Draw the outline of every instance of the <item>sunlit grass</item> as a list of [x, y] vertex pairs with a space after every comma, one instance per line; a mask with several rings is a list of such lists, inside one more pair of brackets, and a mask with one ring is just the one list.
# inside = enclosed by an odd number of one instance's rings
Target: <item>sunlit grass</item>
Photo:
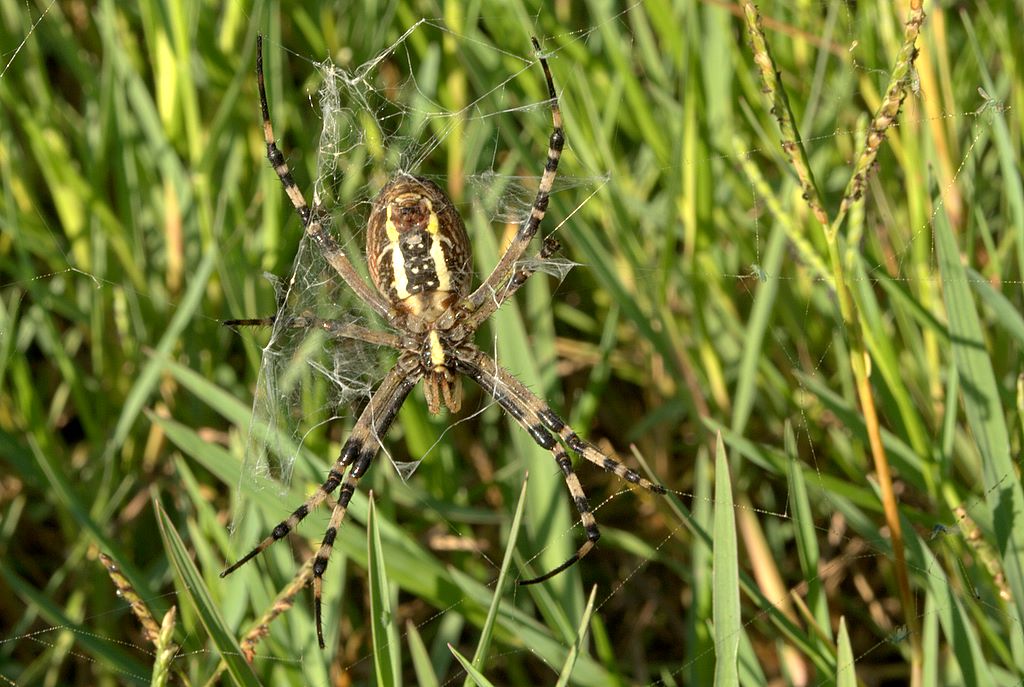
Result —
[[[1014, 2], [988, 2], [961, 14], [928, 4], [907, 100], [868, 171], [862, 197], [830, 244], [790, 163], [737, 6], [716, 3], [651, 1], [623, 10], [599, 3], [445, 5], [423, 3], [162, 5], [7, 3], [0, 6], [0, 595], [0, 676], [17, 684], [334, 684], [345, 671], [353, 683], [438, 684], [466, 680], [462, 659], [495, 684], [711, 684], [725, 649], [736, 654], [740, 682], [849, 683], [852, 673], [910, 675], [912, 646], [921, 645], [925, 684], [1020, 682], [1024, 651], [1019, 632], [1024, 583], [1019, 492], [1024, 196], [1020, 178], [1022, 92]], [[579, 182], [554, 195], [545, 228], [557, 229], [565, 257], [581, 264], [562, 282], [537, 276], [484, 329], [480, 341], [586, 436], [649, 472], [674, 493], [655, 500], [582, 463], [578, 471], [604, 533], [597, 551], [550, 584], [518, 588], [512, 582], [563, 561], [582, 539], [562, 478], [551, 457], [469, 384], [462, 417], [429, 417], [418, 390], [409, 398], [384, 445], [395, 462], [427, 457], [406, 481], [383, 454], [363, 481], [337, 543], [325, 588], [326, 652], [317, 647], [308, 588], [267, 616], [322, 535], [326, 514], [226, 580], [217, 574], [301, 501], [337, 454], [344, 422], [311, 432], [288, 490], [252, 489], [240, 473], [263, 337], [224, 328], [221, 319], [271, 314], [276, 297], [263, 272], [287, 277], [302, 231], [262, 150], [254, 70], [256, 33], [267, 36], [267, 79], [277, 136], [308, 198], [318, 145], [317, 62], [329, 56], [345, 69], [369, 62], [423, 17], [429, 18], [373, 74], [375, 89], [402, 83], [407, 127], [426, 111], [465, 112], [465, 120], [432, 119], [422, 136], [440, 142], [418, 169], [451, 189], [472, 235], [478, 274], [492, 266], [509, 231], [471, 203], [472, 175], [538, 176], [551, 123], [529, 37], [537, 34], [550, 60], [565, 117], [568, 144], [560, 173]], [[896, 69], [907, 9], [883, 2], [761, 3], [764, 28], [825, 213], [837, 215], [873, 116]], [[901, 593], [858, 384], [870, 387], [903, 533], [913, 608]], [[366, 140], [338, 193], [360, 198], [394, 162], [384, 141]], [[138, 623], [120, 586], [138, 593], [160, 635]], [[735, 529], [718, 508], [727, 463]], [[120, 569], [116, 587], [98, 556], [102, 550]], [[837, 297], [837, 259], [852, 309]], [[366, 535], [372, 489], [374, 537]], [[728, 456], [713, 456], [718, 431]]]

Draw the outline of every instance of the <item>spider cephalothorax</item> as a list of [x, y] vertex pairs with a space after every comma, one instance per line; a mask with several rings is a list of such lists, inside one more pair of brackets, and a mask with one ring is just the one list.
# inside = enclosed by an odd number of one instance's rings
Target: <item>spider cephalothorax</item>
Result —
[[461, 405], [461, 377], [466, 375], [491, 396], [538, 444], [550, 452], [563, 475], [587, 538], [567, 561], [547, 573], [519, 583], [532, 584], [549, 579], [588, 554], [601, 535], [569, 456], [570, 451], [631, 483], [657, 494], [665, 491], [583, 439], [541, 399], [471, 340], [477, 330], [560, 246], [549, 236], [533, 261], [521, 260], [545, 215], [564, 144], [561, 113], [549, 68], [536, 39], [532, 40], [546, 79], [552, 122], [544, 170], [531, 211], [489, 275], [475, 290], [471, 290], [471, 250], [463, 221], [445, 192], [430, 180], [399, 172], [375, 198], [367, 226], [367, 260], [373, 287], [366, 283], [323, 222], [324, 212], [317, 204], [308, 208], [274, 139], [266, 96], [262, 63], [262, 38], [257, 39], [257, 74], [267, 156], [303, 223], [306, 234], [334, 270], [361, 301], [383, 319], [391, 331], [374, 330], [343, 321], [322, 319], [306, 314], [297, 317], [230, 320], [227, 324], [319, 328], [338, 339], [355, 339], [398, 350], [398, 361], [380, 382], [356, 422], [323, 484], [252, 550], [221, 573], [224, 578], [289, 533], [333, 492], [339, 490], [329, 523], [311, 569], [319, 646], [325, 647], [321, 617], [321, 583], [338, 532], [355, 489], [377, 454], [380, 442], [411, 390], [422, 378], [429, 411], [438, 413], [442, 403], [454, 413]]

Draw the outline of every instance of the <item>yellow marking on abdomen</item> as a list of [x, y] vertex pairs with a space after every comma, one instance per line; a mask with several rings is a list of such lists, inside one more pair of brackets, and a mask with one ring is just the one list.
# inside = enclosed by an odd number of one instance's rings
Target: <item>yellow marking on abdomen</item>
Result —
[[430, 254], [438, 281], [437, 291], [451, 291], [451, 277], [447, 262], [446, 262], [439, 230], [439, 220], [437, 214], [431, 209], [427, 230], [431, 238]]
[[385, 228], [388, 239], [387, 249], [391, 254], [393, 277], [393, 283], [398, 299], [408, 298], [410, 294], [408, 290], [408, 278], [406, 273], [404, 256], [400, 248], [398, 231], [392, 219], [392, 206], [388, 205], [386, 212], [386, 219]]

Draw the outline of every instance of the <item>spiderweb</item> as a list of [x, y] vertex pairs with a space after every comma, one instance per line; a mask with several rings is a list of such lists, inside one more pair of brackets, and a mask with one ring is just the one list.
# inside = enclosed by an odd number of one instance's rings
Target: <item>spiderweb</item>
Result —
[[[492, 136], [493, 164], [501, 144], [490, 121], [498, 114], [507, 117], [550, 117], [546, 100], [508, 106], [507, 86], [515, 77], [543, 80], [534, 58], [513, 56], [521, 68], [458, 112], [447, 112], [428, 95], [414, 76], [386, 84], [383, 67], [409, 59], [405, 43], [416, 31], [445, 32], [445, 28], [422, 20], [372, 60], [347, 70], [326, 60], [315, 65], [322, 80], [317, 94], [321, 124], [311, 205], [322, 206], [327, 230], [337, 239], [365, 279], [364, 231], [375, 193], [387, 179], [403, 174], [426, 176], [431, 156], [452, 134], [477, 125]], [[321, 328], [305, 326], [312, 318], [384, 330], [388, 326], [360, 300], [327, 263], [318, 247], [304, 234], [288, 280], [274, 280], [278, 310], [268, 344], [264, 347], [242, 472], [243, 486], [235, 519], [246, 509], [245, 493], [275, 485], [280, 489], [288, 487], [297, 458], [311, 432], [327, 432], [332, 424], [350, 422], [372, 394], [375, 384], [396, 358], [392, 350], [352, 338], [333, 338]], [[466, 176], [462, 213], [470, 213], [478, 230], [498, 225], [517, 226], [528, 221], [540, 177], [503, 174], [489, 167]], [[582, 177], [565, 174], [558, 176], [552, 193], [571, 190], [585, 201], [608, 179], [603, 176]], [[528, 254], [520, 264], [563, 280], [575, 263], [556, 255], [545, 259]], [[380, 447], [404, 480], [414, 472], [423, 456], [407, 461], [395, 460], [381, 441]], [[546, 138], [524, 144], [537, 158], [531, 164], [539, 170], [543, 164]], [[444, 189], [446, 179], [434, 175], [434, 180]]]

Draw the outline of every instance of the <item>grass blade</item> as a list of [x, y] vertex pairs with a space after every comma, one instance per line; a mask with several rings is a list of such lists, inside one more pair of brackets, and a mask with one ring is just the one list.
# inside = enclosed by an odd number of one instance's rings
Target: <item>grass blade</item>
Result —
[[400, 644], [391, 607], [391, 592], [373, 495], [372, 490], [368, 497], [369, 502], [367, 516], [368, 542], [368, 573], [370, 584], [370, 604], [373, 645], [373, 656], [377, 682], [380, 687], [401, 687], [401, 669]]
[[252, 669], [251, 665], [244, 660], [241, 648], [231, 631], [227, 627], [201, 575], [193, 563], [189, 553], [157, 497], [152, 501], [157, 518], [158, 528], [172, 567], [181, 584], [180, 585], [194, 605], [200, 620], [217, 649], [231, 679], [234, 684], [246, 687], [258, 687], [260, 683]]
[[576, 638], [567, 655], [558, 679], [556, 686], [561, 687], [568, 685], [573, 672], [576, 660], [584, 648], [596, 597], [597, 589], [596, 584], [592, 589], [577, 631]]
[[713, 562], [713, 584], [714, 592], [713, 613], [716, 661], [714, 682], [717, 687], [739, 684], [738, 663], [739, 644], [742, 628], [739, 594], [740, 585], [738, 563], [735, 517], [729, 468], [723, 441], [720, 434], [716, 444], [715, 472], [714, 539]]
[[983, 328], [968, 285], [968, 279], [946, 214], [940, 211], [935, 214], [934, 228], [939, 267], [942, 277], [951, 348], [963, 391], [961, 398], [971, 433], [981, 458], [986, 500], [994, 527], [995, 542], [1007, 581], [1012, 591], [1018, 624], [1024, 616], [1024, 528], [1014, 526], [1015, 518], [1010, 515], [1024, 513], [1024, 494], [1009, 452], [1010, 444], [1000, 392], [988, 350]]
[[481, 672], [474, 667], [471, 662], [460, 653], [449, 643], [449, 649], [466, 671], [468, 678], [479, 687], [494, 687], [493, 683], [488, 680]]
[[[481, 635], [472, 662], [474, 667], [481, 669], [486, 661], [494, 628], [504, 591], [508, 570], [513, 559], [525, 505], [529, 475], [528, 471], [524, 476], [516, 509], [510, 528], [505, 552], [497, 580], [495, 584], [492, 601], [489, 607], [487, 617], [481, 629]], [[467, 675], [467, 686], [469, 679]]]
[[434, 671], [434, 667], [431, 661], [430, 655], [418, 630], [410, 620], [406, 622], [406, 635], [408, 642], [410, 654], [419, 687], [440, 687], [440, 683]]
[[837, 640], [836, 675], [836, 687], [856, 687], [857, 683], [854, 657], [846, 625], [845, 616], [840, 618]]

